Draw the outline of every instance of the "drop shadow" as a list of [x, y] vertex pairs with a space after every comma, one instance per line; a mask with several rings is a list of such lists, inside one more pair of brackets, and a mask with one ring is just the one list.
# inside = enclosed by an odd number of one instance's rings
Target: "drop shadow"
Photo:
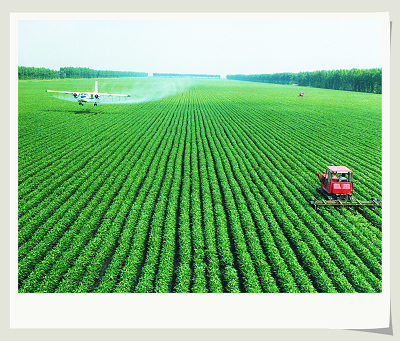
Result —
[[367, 329], [349, 329], [349, 330], [361, 332], [373, 333], [378, 334], [394, 336], [392, 322], [392, 311], [390, 306], [390, 313], [389, 322], [389, 326], [386, 328]]
[[94, 112], [90, 109], [84, 109], [86, 110], [82, 110], [70, 111], [69, 112], [73, 114], [97, 114], [97, 112]]
[[70, 110], [72, 109], [65, 110], [61, 110], [55, 111], [57, 110], [53, 110], [47, 109], [41, 111], [43, 111], [61, 114], [81, 115], [96, 115], [99, 113], [97, 109], [93, 110], [93, 108], [87, 108], [89, 109], [84, 109]]

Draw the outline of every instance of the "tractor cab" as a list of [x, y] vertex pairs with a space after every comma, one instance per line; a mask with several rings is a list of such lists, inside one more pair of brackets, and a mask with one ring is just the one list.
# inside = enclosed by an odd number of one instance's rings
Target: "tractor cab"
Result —
[[336, 197], [347, 196], [351, 197], [353, 185], [352, 171], [346, 167], [342, 166], [327, 166], [327, 170], [325, 174], [320, 175], [317, 172], [321, 185], [320, 190], [324, 195], [332, 197]]

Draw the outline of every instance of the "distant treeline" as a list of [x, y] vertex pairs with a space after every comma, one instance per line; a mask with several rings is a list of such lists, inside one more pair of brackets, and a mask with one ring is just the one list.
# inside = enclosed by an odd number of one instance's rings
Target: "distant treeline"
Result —
[[361, 69], [320, 71], [293, 73], [258, 74], [252, 75], [227, 75], [227, 79], [269, 83], [280, 84], [296, 84], [300, 86], [311, 86], [311, 87], [352, 91], [374, 93], [382, 93], [382, 68], [374, 68], [372, 69]]
[[153, 73], [153, 77], [178, 77], [201, 78], [214, 78], [219, 79], [220, 75], [199, 74], [187, 74], [169, 73]]
[[103, 78], [126, 77], [147, 77], [149, 74], [142, 72], [120, 71], [99, 70], [95, 70], [87, 68], [81, 67], [63, 67], [58, 71], [50, 69], [44, 68], [28, 67], [22, 66], [18, 66], [18, 80], [41, 79], [53, 79], [76, 78]]

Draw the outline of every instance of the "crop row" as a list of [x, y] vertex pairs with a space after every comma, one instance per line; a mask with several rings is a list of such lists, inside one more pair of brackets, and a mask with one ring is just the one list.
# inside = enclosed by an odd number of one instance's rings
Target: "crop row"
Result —
[[[376, 274], [379, 276], [381, 270], [379, 265], [375, 262], [372, 266], [375, 266], [375, 264], [379, 267], [375, 268], [377, 269]], [[371, 259], [371, 255], [367, 253], [366, 258], [364, 258], [364, 261], [367, 261], [368, 264], [368, 260]], [[288, 196], [290, 197], [291, 196], [291, 192], [287, 192], [286, 194], [286, 198]], [[291, 206], [294, 207], [296, 203], [292, 201], [291, 203], [290, 201]], [[287, 181], [286, 179], [290, 179], [291, 178], [287, 176], [282, 178]], [[297, 189], [292, 186], [292, 192], [295, 192], [296, 190]], [[268, 150], [269, 156], [270, 159], [271, 157], [271, 150]], [[258, 155], [260, 154], [259, 151], [258, 152], [254, 152], [253, 155]], [[307, 214], [311, 214], [311, 217], [314, 212], [309, 210], [311, 212], [307, 212]], [[355, 261], [358, 266], [362, 266], [363, 265], [358, 262], [357, 264], [357, 260]], [[352, 271], [349, 271], [349, 276], [351, 276], [352, 275]], [[303, 209], [302, 208], [303, 203], [300, 207], [299, 205], [299, 209]], [[241, 150], [241, 148], [238, 148], [238, 150]], [[283, 188], [285, 188], [285, 186], [280, 187]], [[368, 271], [366, 271], [366, 272], [368, 276]], [[253, 133], [252, 136], [254, 136]], [[282, 170], [279, 171], [282, 172]], [[276, 182], [276, 180], [273, 181]], [[306, 220], [306, 215], [305, 218]], [[373, 280], [375, 279], [370, 279]]]
[[[103, 216], [108, 210], [110, 203], [115, 201], [115, 195], [119, 192], [126, 177], [132, 170], [140, 169], [141, 163], [138, 163], [135, 168], [131, 170], [130, 167], [122, 167], [140, 158], [148, 162], [152, 159], [150, 158], [146, 160], [147, 153], [142, 153], [147, 144], [147, 140], [143, 140], [141, 144], [135, 149], [123, 142], [118, 150], [119, 153], [115, 153], [118, 157], [109, 164], [107, 164], [107, 172], [98, 173], [94, 172], [95, 183], [91, 183], [87, 192], [85, 185], [81, 185], [82, 192], [78, 192], [77, 201], [69, 199], [66, 204], [76, 203], [71, 208], [67, 208], [69, 214], [65, 214], [63, 210], [59, 210], [43, 225], [39, 231], [43, 234], [42, 240], [37, 235], [38, 242], [32, 238], [32, 244], [36, 246], [30, 252], [20, 263], [20, 280], [25, 272], [29, 272], [31, 266], [41, 259], [48, 250], [59, 240], [58, 247], [53, 249], [53, 253], [48, 255], [47, 261], [43, 263], [44, 268], [48, 270], [52, 263], [57, 259], [56, 255], [63, 255], [57, 261], [58, 267], [62, 266], [65, 272], [68, 267], [75, 256], [96, 231], [98, 222], [102, 221], [109, 221]], [[59, 277], [63, 273], [56, 265], [56, 270], [52, 271]], [[153, 126], [153, 133], [157, 131], [157, 126]], [[125, 175], [117, 170], [124, 169]], [[69, 250], [69, 253], [63, 253], [63, 250]], [[125, 141], [122, 135], [121, 141]], [[20, 257], [25, 256], [22, 252]], [[142, 176], [145, 177], [145, 170]], [[46, 225], [49, 226], [47, 232]], [[25, 250], [20, 247], [20, 251]], [[149, 137], [151, 140], [151, 131]]]
[[[293, 160], [293, 164], [297, 163], [296, 167], [289, 168], [302, 173], [296, 176], [307, 177], [311, 170], [314, 173], [316, 169], [320, 169], [321, 167], [317, 160], [324, 160], [316, 152], [321, 152], [321, 146], [317, 145], [310, 147], [310, 142], [303, 137], [305, 134], [304, 130], [299, 131], [291, 129], [288, 132], [281, 123], [277, 124], [274, 120], [268, 119], [266, 121], [265, 113], [261, 112], [259, 107], [251, 109], [253, 112], [251, 124], [257, 131], [262, 131], [261, 135], [268, 136], [268, 142], [279, 149], [281, 144], [284, 145], [286, 150], [290, 150], [293, 154], [289, 154]], [[365, 177], [360, 180], [355, 180], [355, 190], [356, 196], [360, 192], [364, 195], [363, 199], [368, 199], [373, 196], [380, 197], [378, 192], [365, 191], [365, 183], [376, 190], [380, 188], [379, 186], [380, 176], [378, 179]], [[366, 210], [365, 214], [369, 220], [372, 220], [378, 227], [381, 224], [380, 211], [377, 212], [377, 216], [372, 210]], [[312, 189], [309, 184], [315, 183], [315, 176], [308, 181], [302, 181]], [[244, 116], [240, 123], [242, 125], [249, 121], [248, 117]], [[292, 155], [306, 155], [309, 157], [304, 157], [301, 161]], [[259, 129], [267, 123], [264, 122], [268, 122], [268, 129]], [[292, 148], [300, 142], [299, 148]], [[271, 131], [271, 127], [275, 127], [269, 135], [267, 131]], [[360, 173], [364, 175], [364, 172], [360, 168]], [[315, 165], [309, 165], [311, 160]], [[290, 144], [285, 142], [291, 140]], [[329, 147], [322, 150], [329, 150]], [[255, 120], [257, 124], [253, 124]], [[336, 154], [342, 152], [340, 150]], [[285, 154], [284, 150], [281, 154]], [[376, 168], [373, 164], [372, 168]], [[358, 170], [358, 166], [354, 169]], [[297, 134], [293, 135], [294, 131]], [[277, 111], [276, 116], [279, 115]], [[296, 138], [292, 139], [294, 135]], [[259, 118], [257, 121], [257, 115]], [[313, 190], [312, 195], [314, 196]]]
[[[222, 82], [199, 82], [189, 90], [162, 100], [135, 105], [117, 106], [112, 116], [106, 107], [101, 115], [57, 116], [52, 124], [44, 112], [29, 120], [41, 129], [36, 135], [28, 123], [29, 114], [21, 117], [19, 185], [18, 283], [20, 292], [133, 292], [137, 293], [198, 292], [289, 292], [382, 292], [382, 251], [381, 212], [373, 209], [327, 208], [317, 211], [306, 200], [315, 193], [318, 181], [314, 171], [321, 170], [330, 162], [342, 163], [354, 170], [355, 196], [362, 199], [381, 195], [380, 145], [372, 146], [362, 137], [357, 145], [357, 135], [367, 131], [379, 134], [372, 113], [364, 123], [347, 102], [327, 106], [312, 98], [288, 100], [285, 106], [278, 97], [264, 97], [272, 93], [262, 84], [238, 87]], [[341, 129], [341, 123], [337, 121], [345, 107], [355, 123], [349, 132], [336, 151], [328, 148], [330, 142]], [[361, 177], [369, 159], [375, 164]], [[325, 118], [330, 115], [332, 130]], [[47, 152], [41, 153], [45, 145], [49, 145]], [[306, 107], [307, 100], [316, 106]]]

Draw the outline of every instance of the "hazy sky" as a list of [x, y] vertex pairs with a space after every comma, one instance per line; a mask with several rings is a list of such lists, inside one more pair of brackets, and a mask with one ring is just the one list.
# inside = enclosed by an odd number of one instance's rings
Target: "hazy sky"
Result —
[[18, 65], [44, 67], [57, 70], [63, 66], [85, 67], [101, 70], [134, 71], [153, 73], [158, 72], [217, 74], [223, 76], [227, 74], [251, 74], [341, 69], [382, 67], [382, 37], [381, 22], [377, 20], [18, 20]]

